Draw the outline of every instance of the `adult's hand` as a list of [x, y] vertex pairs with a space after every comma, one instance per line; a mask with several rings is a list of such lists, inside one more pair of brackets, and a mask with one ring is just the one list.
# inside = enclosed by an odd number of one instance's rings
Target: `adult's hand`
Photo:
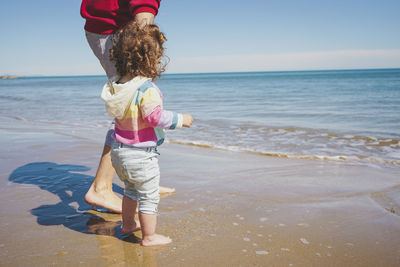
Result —
[[138, 22], [139, 25], [142, 26], [149, 24], [153, 24], [155, 16], [154, 15], [154, 14], [146, 12], [142, 12], [144, 13], [139, 13], [135, 15], [135, 21]]

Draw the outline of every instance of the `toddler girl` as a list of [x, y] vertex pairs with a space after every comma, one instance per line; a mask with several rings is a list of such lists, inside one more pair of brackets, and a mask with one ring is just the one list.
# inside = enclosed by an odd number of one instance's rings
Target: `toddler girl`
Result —
[[[112, 164], [121, 180], [125, 183], [125, 187], [122, 208], [122, 233], [129, 233], [141, 228], [142, 234], [141, 246], [150, 246], [167, 244], [172, 242], [170, 238], [156, 233], [157, 208], [159, 201], [159, 185], [160, 175], [157, 156], [157, 146], [162, 144], [164, 137], [163, 129], [174, 129], [191, 126], [193, 119], [190, 114], [181, 114], [163, 109], [162, 94], [152, 81], [164, 71], [162, 63], [164, 50], [163, 43], [167, 40], [156, 25], [140, 25], [135, 22], [130, 22], [117, 34], [115, 43], [110, 52], [110, 58], [115, 62], [118, 75], [109, 81], [103, 88], [102, 97], [106, 103], [107, 112], [115, 119], [114, 140], [111, 155]], [[134, 219], [138, 202], [139, 202], [139, 216], [140, 226]]]

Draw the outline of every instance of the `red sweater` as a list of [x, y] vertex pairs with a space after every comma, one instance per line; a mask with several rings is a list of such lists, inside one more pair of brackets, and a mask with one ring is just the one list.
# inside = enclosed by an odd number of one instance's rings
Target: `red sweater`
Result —
[[153, 13], [151, 14], [157, 15], [161, 0], [82, 0], [81, 9], [81, 16], [87, 20], [84, 27], [86, 31], [98, 34], [111, 34], [124, 26], [127, 22], [131, 21], [136, 14], [144, 12]]

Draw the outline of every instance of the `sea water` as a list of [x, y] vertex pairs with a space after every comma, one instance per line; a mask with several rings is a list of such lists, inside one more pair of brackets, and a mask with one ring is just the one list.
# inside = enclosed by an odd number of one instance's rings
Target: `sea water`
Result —
[[[194, 74], [164, 74], [156, 83], [163, 93], [165, 109], [194, 115], [195, 122], [190, 129], [170, 130], [166, 132], [167, 142], [206, 147], [213, 149], [222, 149], [277, 157], [302, 158], [313, 160], [338, 160], [356, 164], [372, 164], [399, 167], [400, 160], [400, 69], [378, 69], [370, 70], [302, 71], [268, 72]], [[104, 103], [100, 97], [101, 90], [106, 80], [106, 76], [69, 76], [67, 77], [27, 77], [9, 80], [0, 80], [0, 129], [13, 130], [16, 135], [24, 122], [30, 130], [41, 131], [48, 130], [101, 142], [112, 120], [106, 113]]]

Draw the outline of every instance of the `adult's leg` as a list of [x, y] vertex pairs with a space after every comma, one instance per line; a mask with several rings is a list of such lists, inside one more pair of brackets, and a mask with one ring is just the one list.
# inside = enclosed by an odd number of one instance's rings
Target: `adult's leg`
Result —
[[113, 192], [112, 187], [112, 182], [115, 174], [115, 170], [112, 166], [110, 153], [111, 147], [107, 145], [104, 145], [103, 152], [101, 156], [100, 162], [97, 170], [95, 178], [90, 188], [86, 194], [84, 199], [88, 203], [94, 206], [102, 207], [114, 212], [121, 213], [122, 211], [122, 200]]
[[[112, 191], [112, 182], [115, 175], [115, 171], [112, 165], [110, 151], [111, 153], [112, 134], [114, 130], [109, 130], [107, 134], [101, 157], [94, 181], [85, 196], [85, 201], [94, 206], [105, 208], [114, 212], [121, 213], [122, 211], [122, 200]], [[116, 69], [113, 63], [109, 59], [109, 49], [111, 48], [113, 35], [103, 35], [86, 32], [86, 37], [89, 45], [92, 51], [99, 61], [106, 73], [108, 78], [110, 78], [116, 75]]]

